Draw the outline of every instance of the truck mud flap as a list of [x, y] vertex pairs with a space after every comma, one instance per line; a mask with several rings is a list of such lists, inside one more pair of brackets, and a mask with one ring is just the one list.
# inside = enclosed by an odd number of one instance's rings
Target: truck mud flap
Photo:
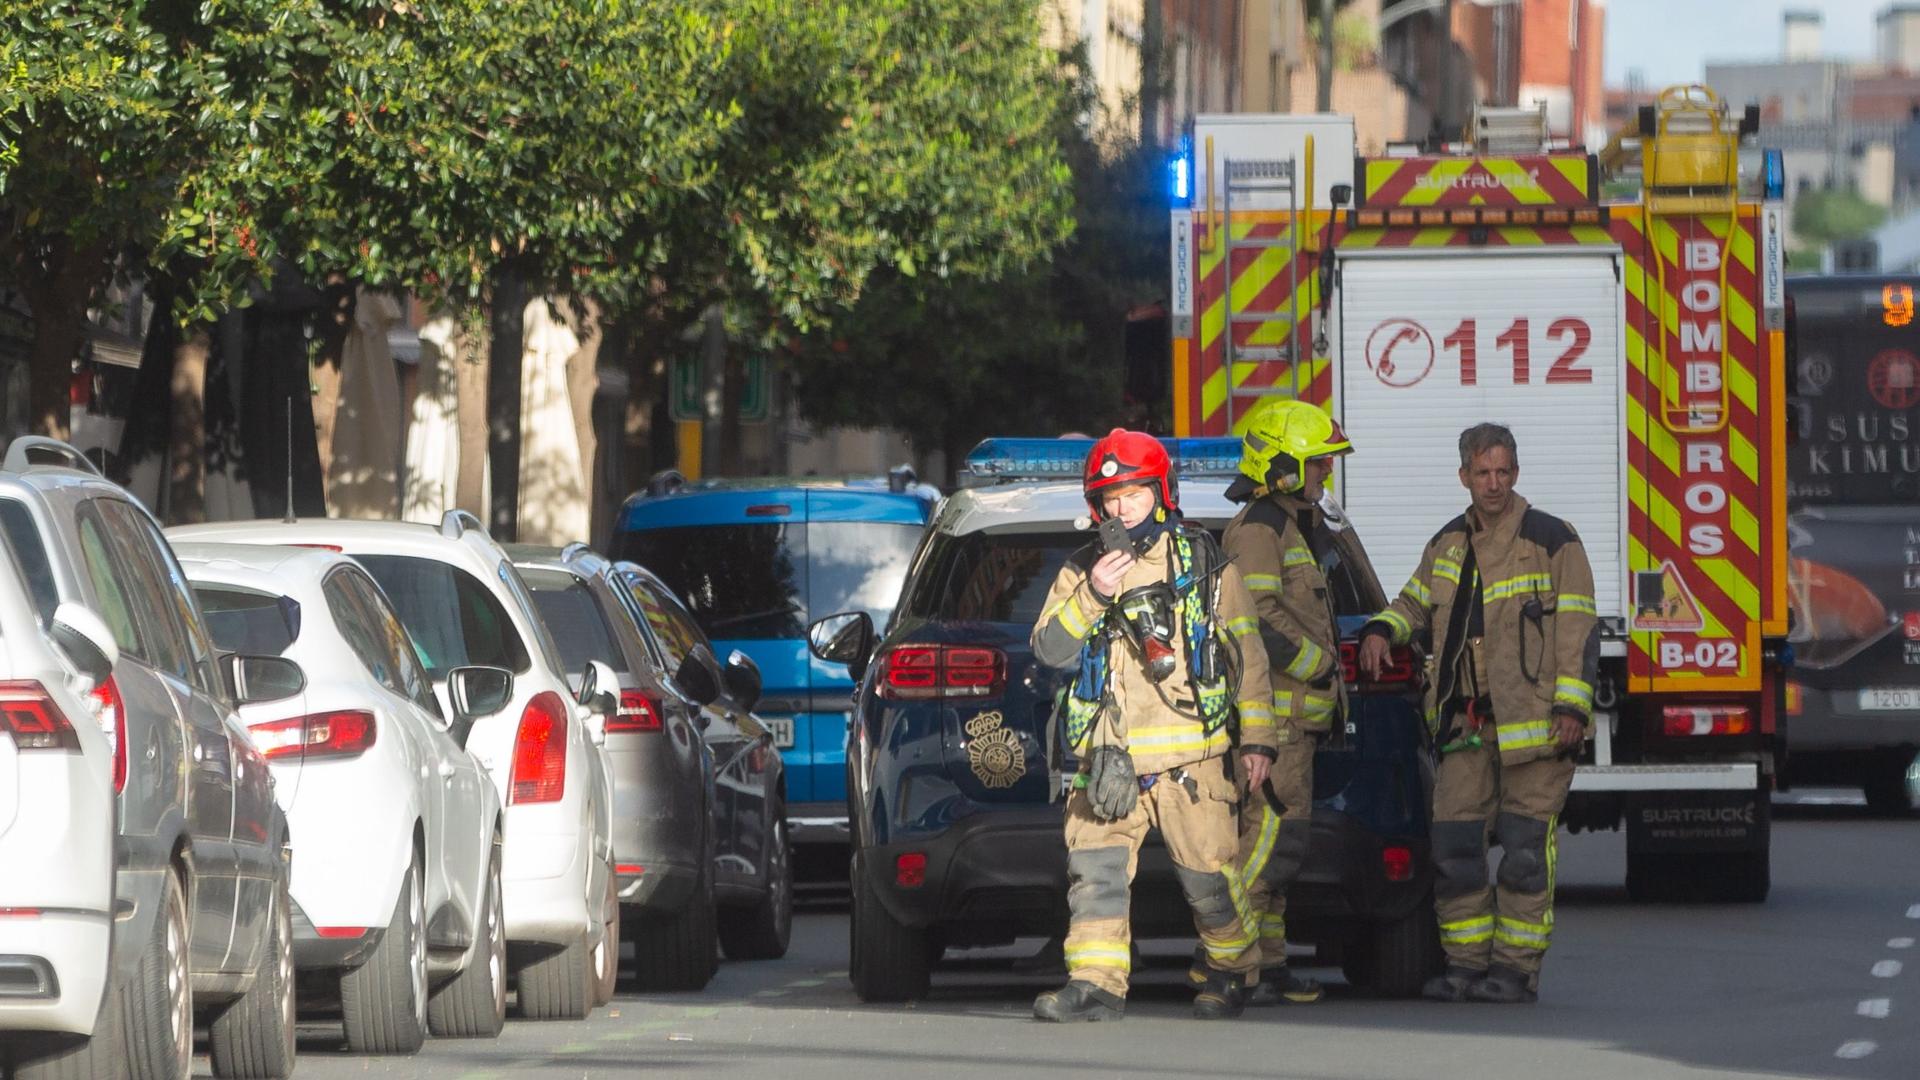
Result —
[[1630, 849], [1648, 853], [1681, 853], [1749, 851], [1766, 849], [1770, 840], [1770, 805], [1767, 794], [1754, 790], [1740, 791], [1638, 792], [1627, 796], [1626, 819]]

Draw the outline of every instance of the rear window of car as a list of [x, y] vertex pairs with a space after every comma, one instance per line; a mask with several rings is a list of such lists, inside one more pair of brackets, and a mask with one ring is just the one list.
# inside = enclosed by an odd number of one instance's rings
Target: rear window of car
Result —
[[364, 566], [385, 593], [412, 639], [430, 675], [438, 682], [453, 668], [474, 665], [497, 666], [522, 674], [531, 667], [529, 655], [503, 606], [496, 600], [489, 589], [466, 571], [436, 560], [412, 556], [358, 555], [354, 558]]
[[54, 573], [42, 540], [28, 508], [16, 499], [0, 499], [0, 531], [12, 548], [38, 615], [43, 624], [49, 623], [59, 602]]
[[615, 558], [636, 562], [654, 573], [681, 598], [709, 637], [727, 641], [801, 638], [810, 620], [845, 611], [864, 610], [884, 627], [899, 597], [907, 566], [924, 529], [921, 525], [881, 522], [764, 523], [648, 529], [624, 533], [616, 539]]
[[586, 582], [568, 572], [520, 567], [519, 572], [531, 591], [535, 606], [553, 638], [568, 674], [579, 674], [590, 660], [602, 660], [623, 675], [628, 670], [623, 650], [619, 648], [599, 603]]
[[194, 592], [215, 645], [221, 652], [271, 656], [283, 654], [299, 637], [300, 607], [297, 601], [252, 590], [221, 586], [195, 585]]

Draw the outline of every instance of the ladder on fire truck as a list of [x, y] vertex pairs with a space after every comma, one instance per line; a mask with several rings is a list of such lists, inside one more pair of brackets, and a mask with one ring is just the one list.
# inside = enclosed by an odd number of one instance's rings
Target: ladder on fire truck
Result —
[[[1298, 260], [1301, 208], [1297, 186], [1298, 162], [1292, 157], [1282, 160], [1228, 160], [1224, 161], [1223, 207], [1225, 325], [1223, 329], [1223, 360], [1228, 385], [1224, 405], [1228, 433], [1233, 432], [1238, 419], [1260, 399], [1270, 396], [1299, 397], [1305, 384], [1299, 326], [1300, 301]], [[1278, 258], [1285, 260], [1286, 299], [1282, 308], [1267, 311], [1235, 303], [1235, 252], [1248, 250], [1259, 252], [1253, 259]], [[1263, 202], [1262, 210], [1275, 211], [1283, 198], [1287, 212], [1285, 231], [1277, 237], [1237, 238], [1234, 225], [1237, 194], [1243, 215], [1253, 209], [1251, 204]], [[1248, 336], [1262, 338], [1259, 343], [1240, 344], [1238, 329], [1251, 326]], [[1278, 365], [1286, 366], [1286, 381], [1265, 377]], [[1279, 327], [1284, 340], [1275, 344], [1268, 327]], [[1311, 137], [1306, 145], [1311, 176]]]

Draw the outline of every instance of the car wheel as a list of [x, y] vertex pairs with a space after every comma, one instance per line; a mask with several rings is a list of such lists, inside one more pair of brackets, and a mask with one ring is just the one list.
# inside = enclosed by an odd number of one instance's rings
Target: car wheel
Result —
[[729, 912], [729, 918], [719, 926], [719, 939], [726, 956], [734, 960], [778, 959], [786, 954], [790, 942], [793, 910], [792, 858], [783, 808], [774, 819], [768, 856], [768, 887], [763, 897], [752, 907]]
[[605, 1005], [613, 999], [619, 971], [621, 938], [621, 914], [613, 865], [607, 866], [607, 881], [602, 911], [603, 919], [601, 941], [594, 951], [595, 983], [593, 1001], [596, 1006]]
[[1444, 964], [1433, 907], [1429, 901], [1421, 903], [1400, 919], [1363, 925], [1356, 930], [1345, 951], [1342, 968], [1350, 984], [1366, 992], [1384, 997], [1409, 997], [1417, 995], [1426, 981], [1441, 971]]
[[426, 1035], [427, 977], [426, 921], [421, 867], [417, 857], [403, 876], [402, 885], [389, 926], [367, 961], [341, 976], [340, 993], [347, 1048], [363, 1054], [412, 1054], [422, 1046]]
[[[15, 1051], [12, 1076], [16, 1080], [92, 1080], [116, 1076], [124, 1058], [122, 1034], [123, 1012], [120, 991], [110, 987], [103, 996], [101, 1010], [91, 1037], [65, 1036], [43, 1042], [23, 1045]], [[5, 1073], [6, 1055], [0, 1051], [0, 1075]]]
[[169, 872], [147, 948], [130, 982], [122, 988], [128, 1073], [135, 1080], [183, 1080], [191, 1071], [194, 1034], [190, 970], [190, 931], [185, 890], [179, 877]]
[[901, 1002], [925, 997], [930, 985], [929, 934], [924, 930], [907, 927], [896, 920], [881, 903], [862, 860], [856, 858], [853, 868], [852, 924], [850, 930], [850, 977], [857, 995], [865, 1002]]
[[506, 1006], [506, 955], [500, 881], [500, 848], [497, 842], [493, 846], [478, 934], [471, 962], [456, 977], [428, 998], [428, 1029], [434, 1036], [454, 1038], [497, 1038], [504, 1025]]
[[1916, 790], [1920, 783], [1909, 783], [1910, 770], [1909, 759], [1903, 755], [1888, 755], [1887, 760], [1875, 762], [1872, 772], [1866, 777], [1863, 787], [1868, 809], [1872, 815], [1890, 817], [1908, 817], [1920, 809], [1920, 790]]
[[274, 894], [267, 941], [249, 990], [225, 1007], [209, 1026], [210, 1060], [215, 1076], [264, 1080], [291, 1076], [295, 1058], [295, 1010], [290, 901], [283, 882]]
[[593, 1010], [596, 981], [591, 935], [583, 930], [577, 939], [564, 946], [541, 945], [531, 959], [518, 968], [516, 978], [518, 991], [517, 1014], [527, 1020], [584, 1020]]
[[636, 985], [646, 991], [698, 991], [707, 985], [717, 969], [716, 913], [710, 860], [703, 864], [693, 895], [682, 910], [668, 915], [637, 908], [626, 922], [626, 934], [634, 944]]

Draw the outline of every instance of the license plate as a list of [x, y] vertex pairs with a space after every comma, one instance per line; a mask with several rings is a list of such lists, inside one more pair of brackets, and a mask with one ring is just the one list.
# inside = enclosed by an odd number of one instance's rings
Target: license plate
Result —
[[776, 747], [782, 749], [791, 748], [794, 744], [794, 720], [790, 717], [763, 719], [763, 723], [771, 733]]
[[1905, 710], [1920, 711], [1920, 688], [1868, 688], [1860, 691], [1859, 706], [1862, 710]]

